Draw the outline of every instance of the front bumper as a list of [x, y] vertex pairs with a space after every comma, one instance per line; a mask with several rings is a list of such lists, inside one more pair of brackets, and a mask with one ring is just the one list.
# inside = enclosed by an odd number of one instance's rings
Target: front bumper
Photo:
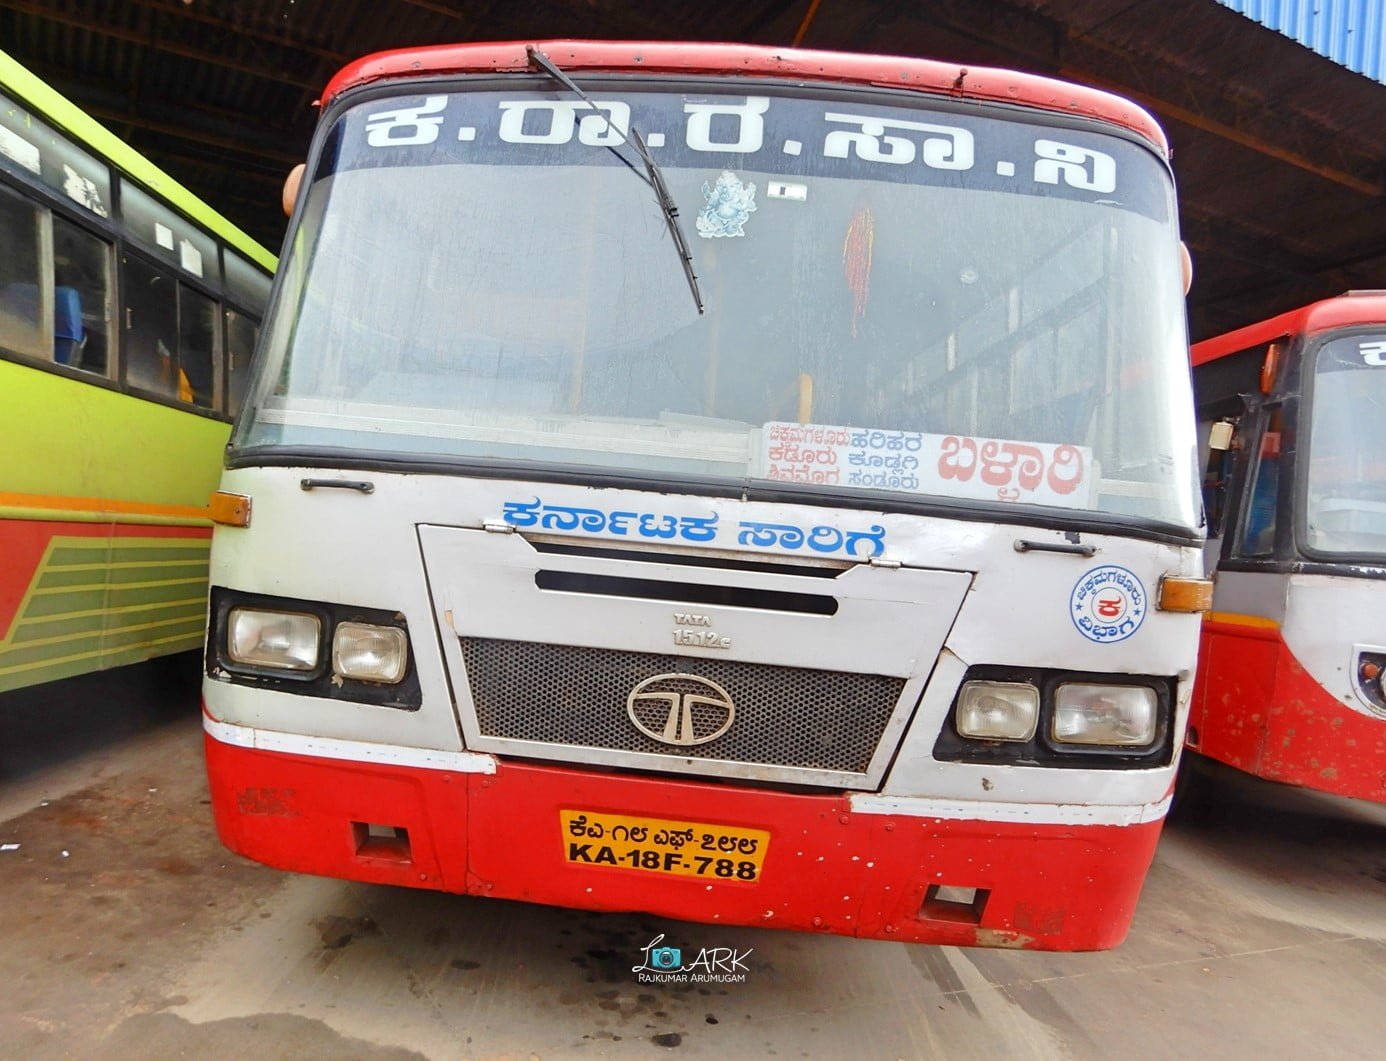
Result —
[[[866, 813], [849, 795], [812, 795], [495, 760], [482, 756], [385, 762], [267, 749], [256, 742], [218, 739], [239, 728], [212, 722], [204, 741], [218, 832], [228, 848], [262, 863], [290, 871], [601, 911], [641, 911], [663, 917], [959, 946], [994, 946], [1057, 950], [1097, 950], [1117, 946], [1126, 936], [1163, 819], [1135, 814], [1132, 824], [1037, 823], [895, 812], [902, 806], [928, 810], [927, 800], [879, 802]], [[759, 879], [753, 883], [678, 876], [629, 868], [566, 862], [560, 809], [768, 830], [771, 837]], [[981, 890], [975, 905], [925, 903], [931, 885]], [[373, 843], [365, 831], [369, 824], [407, 831], [407, 846]]]

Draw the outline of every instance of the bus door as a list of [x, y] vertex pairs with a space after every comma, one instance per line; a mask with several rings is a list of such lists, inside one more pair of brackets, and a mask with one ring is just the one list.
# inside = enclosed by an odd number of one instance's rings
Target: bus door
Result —
[[1288, 585], [1288, 562], [1293, 557], [1291, 468], [1297, 404], [1279, 382], [1289, 376], [1285, 341], [1261, 345], [1198, 368], [1195, 377], [1208, 532], [1206, 567], [1216, 573], [1213, 612], [1205, 617], [1198, 676], [1187, 737], [1189, 747], [1251, 772], [1257, 773], [1265, 755], [1270, 704], [1274, 697], [1280, 626], [1284, 624]]

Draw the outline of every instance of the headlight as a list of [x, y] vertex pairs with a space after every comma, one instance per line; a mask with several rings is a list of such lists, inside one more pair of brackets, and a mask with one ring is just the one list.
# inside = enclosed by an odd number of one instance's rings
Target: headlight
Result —
[[976, 739], [1011, 741], [1029, 741], [1035, 733], [1039, 713], [1040, 693], [1032, 684], [985, 681], [968, 681], [961, 688], [956, 713], [956, 727], [961, 736]]
[[232, 661], [247, 665], [306, 672], [314, 670], [318, 663], [321, 623], [316, 615], [238, 607], [231, 610], [227, 625], [227, 654]]
[[1055, 696], [1052, 736], [1057, 743], [1116, 746], [1146, 746], [1154, 741], [1157, 729], [1158, 699], [1155, 689], [1145, 686], [1064, 683], [1058, 686]]
[[408, 659], [408, 645], [406, 632], [398, 627], [380, 626], [354, 622], [342, 622], [336, 628], [333, 639], [332, 661], [334, 673], [344, 678], [389, 684], [398, 683], [404, 678]]

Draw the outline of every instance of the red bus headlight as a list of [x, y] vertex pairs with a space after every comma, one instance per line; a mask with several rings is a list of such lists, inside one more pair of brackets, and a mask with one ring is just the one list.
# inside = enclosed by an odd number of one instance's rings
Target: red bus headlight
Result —
[[1056, 690], [1051, 736], [1058, 743], [1105, 746], [1148, 746], [1155, 740], [1158, 720], [1158, 698], [1154, 689], [1138, 685], [1110, 685], [1063, 683]]
[[339, 677], [388, 684], [397, 684], [405, 677], [408, 659], [408, 644], [406, 632], [402, 628], [353, 622], [342, 622], [336, 626], [333, 638], [332, 655], [333, 670]]
[[230, 660], [245, 665], [304, 672], [317, 668], [322, 621], [316, 616], [304, 613], [284, 612], [238, 607], [231, 610], [227, 623], [227, 654]]
[[1035, 734], [1039, 715], [1040, 695], [1036, 686], [1023, 682], [967, 681], [960, 691], [955, 719], [957, 730], [961, 736], [974, 739], [1010, 741], [1029, 741]]

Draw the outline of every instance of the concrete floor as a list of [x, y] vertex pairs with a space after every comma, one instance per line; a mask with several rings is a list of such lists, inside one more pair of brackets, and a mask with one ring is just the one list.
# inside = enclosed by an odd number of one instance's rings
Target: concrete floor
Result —
[[[0, 844], [20, 844], [0, 858], [0, 1056], [31, 1058], [505, 1058], [657, 1055], [894, 1058], [1382, 1057], [1386, 1042], [1386, 806], [1353, 805], [1232, 775], [1216, 778], [1212, 816], [1167, 827], [1128, 942], [1104, 954], [1062, 955], [926, 947], [578, 912], [279, 874], [224, 852], [212, 831], [202, 768], [194, 673], [136, 670], [0, 699]], [[639, 985], [629, 971], [659, 931], [688, 946], [751, 948], [746, 983], [707, 987]]]

